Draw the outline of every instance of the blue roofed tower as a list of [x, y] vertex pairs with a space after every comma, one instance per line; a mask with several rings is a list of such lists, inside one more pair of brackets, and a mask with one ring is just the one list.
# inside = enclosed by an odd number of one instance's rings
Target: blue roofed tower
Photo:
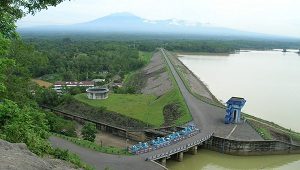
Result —
[[227, 106], [225, 118], [225, 124], [236, 123], [241, 123], [241, 110], [245, 104], [246, 102], [247, 101], [243, 98], [237, 97], [232, 97], [226, 102]]

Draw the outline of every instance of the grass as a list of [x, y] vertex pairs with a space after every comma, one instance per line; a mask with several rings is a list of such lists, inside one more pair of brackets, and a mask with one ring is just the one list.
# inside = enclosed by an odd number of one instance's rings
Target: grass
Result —
[[32, 79], [32, 81], [39, 85], [41, 87], [43, 87], [48, 88], [52, 86], [53, 84], [42, 80], [36, 79]]
[[81, 139], [72, 137], [65, 136], [60, 134], [53, 133], [53, 135], [64, 139], [81, 146], [87, 148], [100, 152], [109, 154], [120, 155], [131, 155], [127, 150], [120, 148], [110, 146], [108, 147], [104, 146], [100, 146], [96, 144], [96, 143]]
[[182, 124], [189, 121], [190, 117], [188, 116], [188, 112], [187, 108], [184, 108], [185, 104], [183, 99], [177, 89], [173, 89], [162, 96], [158, 98], [154, 95], [134, 94], [118, 94], [110, 93], [108, 99], [104, 100], [91, 100], [87, 98], [85, 94], [79, 94], [74, 97], [79, 101], [94, 107], [106, 107], [108, 110], [120, 113], [121, 114], [144, 122], [150, 125], [157, 127], [161, 126], [164, 122], [163, 111], [164, 106], [170, 103], [176, 102], [180, 104], [181, 108], [183, 105], [182, 116], [180, 119], [176, 121], [176, 124]]
[[150, 61], [152, 57], [153, 52], [152, 54], [152, 52], [139, 51], [139, 57], [142, 62], [143, 60], [143, 63], [148, 64]]
[[[153, 53], [151, 52], [139, 51], [139, 59], [145, 64], [143, 65], [148, 65], [146, 64], [150, 63]], [[128, 81], [130, 81], [135, 75], [139, 70], [135, 71], [133, 71], [125, 75], [124, 79], [123, 83], [124, 81], [124, 84], [128, 83]]]
[[170, 68], [164, 58], [165, 63], [167, 66], [168, 73], [171, 78], [172, 83], [173, 87], [174, 93], [175, 94], [177, 95], [177, 99], [181, 107], [183, 115], [182, 113], [182, 115], [176, 122], [177, 125], [181, 125], [188, 122], [192, 120], [192, 117], [188, 108], [185, 100], [184, 99], [180, 90], [173, 74], [172, 73]]
[[272, 140], [273, 138], [268, 129], [262, 127], [258, 127], [257, 129], [256, 127], [256, 131], [261, 135], [263, 139], [268, 140]]
[[265, 139], [273, 139], [273, 138], [268, 129], [272, 129], [274, 131], [278, 133], [284, 134], [289, 136], [292, 140], [297, 142], [300, 143], [300, 133], [292, 131], [283, 127], [272, 122], [267, 121], [248, 114], [244, 114], [244, 115], [252, 127]]
[[[106, 107], [107, 110], [111, 111], [116, 112], [125, 116], [139, 120], [151, 126], [158, 127], [162, 126], [164, 122], [163, 110], [166, 105], [173, 103], [179, 104], [180, 108], [181, 116], [175, 121], [175, 125], [181, 125], [188, 122], [192, 119], [186, 104], [182, 96], [178, 86], [175, 80], [168, 67], [167, 68], [172, 81], [173, 86], [172, 90], [168, 91], [162, 96], [158, 97], [154, 95], [136, 94], [120, 94], [110, 93], [108, 99], [104, 100], [89, 100], [85, 94], [79, 94], [73, 97], [77, 100], [81, 102], [89, 105], [93, 107]], [[145, 63], [149, 63], [153, 54], [149, 52], [143, 52], [141, 51], [139, 52], [141, 60], [145, 61]], [[133, 72], [125, 76], [124, 82], [130, 81], [132, 76], [135, 74]]]

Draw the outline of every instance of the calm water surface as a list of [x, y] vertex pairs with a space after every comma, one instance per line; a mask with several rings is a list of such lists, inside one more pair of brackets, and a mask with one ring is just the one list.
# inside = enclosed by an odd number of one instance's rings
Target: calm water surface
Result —
[[283, 53], [280, 51], [252, 51], [248, 52], [241, 52], [238, 54], [232, 54], [228, 56], [199, 56], [185, 55], [179, 59], [202, 80], [206, 83], [214, 95], [219, 99], [225, 102], [231, 97], [236, 96], [243, 97], [248, 101], [242, 111], [253, 115], [276, 123], [296, 131], [300, 132], [300, 56], [294, 52]]
[[[247, 101], [244, 111], [251, 114], [274, 122], [300, 132], [300, 57], [298, 54], [291, 52], [285, 54], [279, 51], [251, 51], [247, 52], [241, 52], [238, 54], [233, 54], [226, 56], [206, 56], [184, 55], [179, 59], [202, 80], [206, 83], [214, 95], [219, 99], [226, 102], [230, 97], [235, 96], [244, 97]], [[300, 169], [300, 155], [250, 156], [250, 157], [226, 155], [206, 150], [200, 150], [197, 155], [184, 154], [184, 162], [179, 162], [168, 160], [167, 165], [170, 170], [197, 170], [204, 169], [213, 170], [236, 169], [248, 170], [257, 169], [269, 169], [292, 170], [296, 170]]]

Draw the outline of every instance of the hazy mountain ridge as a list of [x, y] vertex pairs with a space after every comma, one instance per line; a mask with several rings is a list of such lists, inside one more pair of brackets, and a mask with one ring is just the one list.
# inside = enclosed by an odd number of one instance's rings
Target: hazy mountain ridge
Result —
[[199, 23], [188, 23], [187, 21], [170, 19], [168, 20], [159, 20], [153, 21], [144, 19], [135, 15], [128, 13], [117, 13], [106, 16], [87, 22], [69, 25], [55, 26], [42, 26], [27, 28], [19, 28], [20, 32], [40, 31], [73, 32], [95, 32], [104, 33], [108, 32], [125, 33], [148, 33], [171, 34], [179, 34], [184, 35], [191, 34], [209, 36], [220, 36], [227, 37], [225, 36], [248, 37], [271, 38], [273, 37], [280, 38], [287, 38], [289, 37], [276, 36], [259, 33], [255, 33], [220, 27], [216, 27]]

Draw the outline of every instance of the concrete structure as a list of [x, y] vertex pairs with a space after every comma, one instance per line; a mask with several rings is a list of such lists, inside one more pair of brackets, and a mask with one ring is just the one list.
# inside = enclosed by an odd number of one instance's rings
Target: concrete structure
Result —
[[225, 124], [236, 123], [241, 123], [241, 110], [244, 105], [245, 105], [246, 101], [244, 98], [234, 97], [233, 97], [226, 102], [227, 105], [225, 119]]
[[270, 140], [264, 141], [266, 140], [236, 140], [221, 138], [223, 137], [212, 136], [211, 138], [204, 143], [204, 148], [222, 153], [224, 153], [234, 155], [263, 155], [284, 154], [291, 154], [289, 153], [299, 154], [300, 152], [300, 146], [287, 143], [282, 141]]
[[87, 97], [90, 99], [106, 99], [108, 98], [108, 94], [109, 90], [110, 89], [97, 87], [95, 88], [89, 88], [86, 90], [87, 94]]

